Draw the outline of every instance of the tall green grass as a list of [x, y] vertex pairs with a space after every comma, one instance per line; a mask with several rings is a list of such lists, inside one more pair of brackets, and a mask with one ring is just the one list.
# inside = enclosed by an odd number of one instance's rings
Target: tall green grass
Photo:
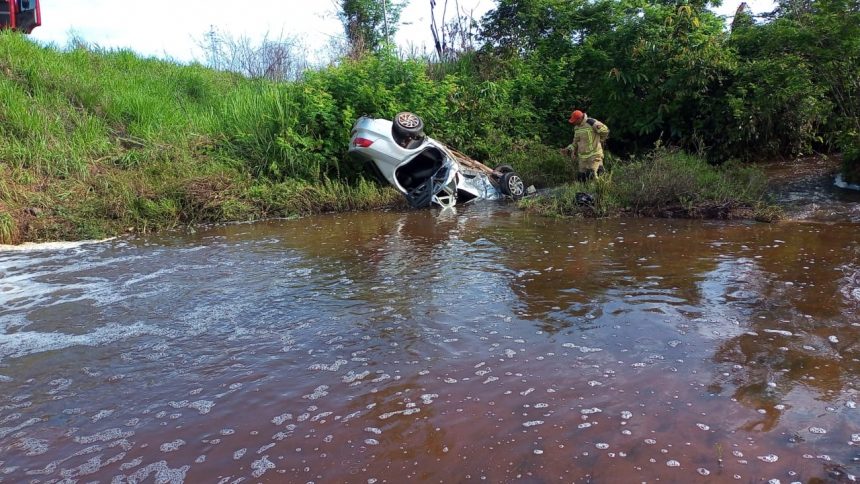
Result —
[[12, 216], [5, 212], [0, 211], [0, 244], [10, 244], [16, 241], [16, 225]]
[[0, 100], [2, 107], [0, 157], [17, 167], [34, 169], [46, 175], [62, 177], [84, 173], [96, 162], [108, 162], [121, 166], [143, 163], [154, 157], [181, 156], [196, 138], [213, 134], [212, 108], [235, 83], [234, 76], [214, 72], [199, 66], [178, 66], [168, 62], [140, 58], [131, 52], [78, 48], [65, 52], [49, 47], [41, 47], [17, 34], [5, 32], [0, 35], [0, 68], [7, 74], [0, 79]]
[[[396, 192], [362, 180], [356, 168], [347, 176], [341, 176], [353, 112], [338, 107], [326, 87], [333, 81], [282, 83], [250, 80], [232, 73], [217, 72], [199, 65], [183, 65], [140, 57], [129, 51], [80, 46], [65, 50], [39, 45], [16, 33], [0, 32], [0, 200], [4, 205], [0, 227], [2, 240], [72, 239], [98, 237], [128, 230], [147, 231], [189, 224], [380, 207], [400, 203]], [[18, 234], [14, 214], [35, 213], [23, 226], [26, 233]]]
[[[763, 220], [773, 220], [780, 217], [780, 210], [769, 202], [767, 190], [767, 181], [762, 171], [756, 167], [729, 164], [719, 167], [708, 164], [703, 158], [681, 152], [656, 150], [644, 158], [615, 163], [611, 171], [595, 180], [564, 185], [546, 195], [523, 201], [522, 205], [528, 209], [547, 215], [560, 216], [588, 216], [603, 217], [624, 214], [673, 217], [708, 218], [752, 217]], [[577, 196], [580, 192], [592, 195], [594, 203], [586, 204], [578, 203]]]

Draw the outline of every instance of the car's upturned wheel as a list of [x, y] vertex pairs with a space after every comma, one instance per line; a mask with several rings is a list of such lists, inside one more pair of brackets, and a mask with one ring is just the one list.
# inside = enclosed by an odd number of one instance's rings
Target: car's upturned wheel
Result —
[[496, 171], [503, 174], [505, 173], [514, 172], [514, 170], [512, 166], [507, 164], [503, 164], [496, 167], [495, 170]]
[[525, 193], [525, 186], [523, 181], [517, 173], [511, 171], [503, 174], [503, 175], [500, 181], [500, 188], [502, 193], [510, 197], [515, 200], [517, 200], [523, 197]]
[[413, 113], [409, 112], [400, 112], [394, 118], [392, 132], [394, 138], [397, 143], [402, 145], [406, 142], [417, 140], [423, 141], [425, 136], [424, 131], [424, 123], [422, 119]]

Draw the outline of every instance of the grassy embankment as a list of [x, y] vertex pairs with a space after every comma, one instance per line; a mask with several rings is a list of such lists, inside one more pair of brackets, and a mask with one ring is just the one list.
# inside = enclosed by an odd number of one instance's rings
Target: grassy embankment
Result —
[[[79, 49], [66, 52], [40, 47], [17, 34], [0, 34], [0, 243], [65, 239], [97, 238], [130, 230], [146, 231], [198, 223], [247, 220], [330, 211], [376, 208], [401, 204], [400, 196], [392, 190], [357, 178], [349, 183], [318, 173], [297, 175], [299, 171], [261, 175], [260, 161], [284, 156], [276, 149], [295, 114], [291, 90], [200, 67], [140, 58], [128, 51], [103, 52]], [[315, 167], [305, 162], [300, 169], [311, 172]], [[287, 158], [285, 165], [302, 162]]]
[[[542, 187], [570, 182], [574, 174], [569, 162], [558, 153], [557, 126], [543, 126], [529, 90], [534, 86], [529, 75], [491, 80], [480, 76], [481, 66], [468, 57], [448, 66], [429, 66], [424, 62], [373, 56], [310, 73], [301, 82], [283, 83], [250, 80], [237, 75], [139, 57], [128, 51], [103, 51], [79, 48], [65, 52], [38, 46], [18, 35], [0, 32], [0, 234], [0, 243], [102, 237], [131, 230], [141, 232], [199, 223], [250, 220], [325, 212], [403, 206], [403, 200], [393, 189], [365, 180], [361, 167], [345, 158], [351, 125], [360, 113], [386, 117], [405, 109], [424, 116], [430, 134], [491, 165], [509, 163], [530, 182]], [[558, 191], [559, 197], [527, 203], [541, 213], [612, 215], [623, 212], [642, 215], [724, 216], [753, 213], [762, 200], [761, 183], [751, 181], [750, 170], [716, 171], [701, 160], [673, 155], [620, 164], [595, 188], [573, 185]], [[596, 192], [598, 203], [594, 210], [572, 206], [570, 196], [578, 191]], [[566, 131], [563, 115], [558, 123]]]

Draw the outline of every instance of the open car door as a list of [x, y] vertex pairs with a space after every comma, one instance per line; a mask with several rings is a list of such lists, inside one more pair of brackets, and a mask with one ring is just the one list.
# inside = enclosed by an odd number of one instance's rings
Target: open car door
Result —
[[30, 34], [34, 28], [41, 25], [41, 18], [39, 0], [0, 0], [0, 28], [7, 28], [25, 33]]

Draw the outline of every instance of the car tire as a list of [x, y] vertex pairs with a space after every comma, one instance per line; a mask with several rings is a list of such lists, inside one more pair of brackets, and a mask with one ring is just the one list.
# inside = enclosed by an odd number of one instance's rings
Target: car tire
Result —
[[407, 145], [419, 144], [425, 139], [424, 127], [424, 123], [422, 119], [413, 113], [409, 112], [401, 112], [396, 115], [393, 120], [392, 134], [395, 142], [402, 146]]
[[507, 164], [503, 164], [496, 167], [495, 170], [496, 171], [503, 174], [505, 173], [514, 172], [514, 170], [512, 166]]
[[515, 200], [521, 199], [525, 193], [525, 186], [523, 180], [516, 172], [511, 171], [503, 174], [500, 181], [500, 188], [503, 194]]

